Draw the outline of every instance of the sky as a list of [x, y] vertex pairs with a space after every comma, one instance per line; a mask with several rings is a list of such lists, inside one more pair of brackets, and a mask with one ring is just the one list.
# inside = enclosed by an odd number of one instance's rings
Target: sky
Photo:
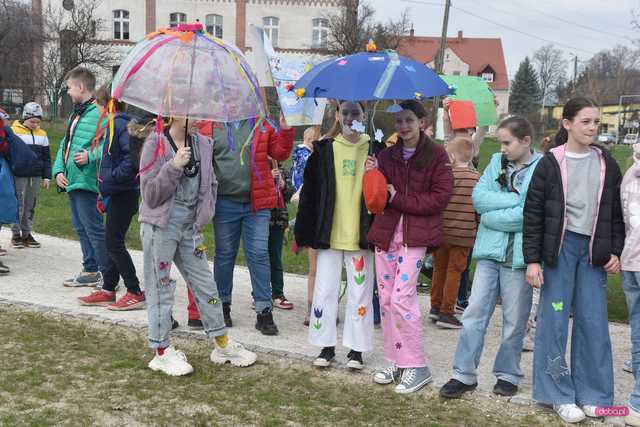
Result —
[[[613, 47], [618, 44], [631, 45], [630, 39], [640, 38], [640, 31], [632, 28], [633, 10], [640, 12], [640, 0], [452, 0], [449, 18], [448, 37], [454, 37], [461, 29], [466, 37], [501, 37], [510, 81], [517, 70], [519, 63], [527, 56], [531, 57], [534, 51], [544, 45], [551, 43], [564, 51], [567, 59], [572, 61], [575, 54], [579, 61], [586, 61], [596, 52]], [[376, 11], [376, 20], [381, 21], [398, 18], [404, 9], [409, 9], [409, 15], [417, 36], [437, 36], [441, 34], [445, 0], [367, 0]], [[572, 64], [568, 69], [569, 78], [573, 72]]]

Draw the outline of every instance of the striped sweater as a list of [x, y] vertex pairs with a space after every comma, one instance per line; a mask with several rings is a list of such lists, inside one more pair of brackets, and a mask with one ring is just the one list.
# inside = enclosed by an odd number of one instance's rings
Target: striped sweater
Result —
[[452, 169], [454, 177], [454, 186], [451, 199], [443, 213], [444, 223], [443, 229], [444, 233], [444, 237], [443, 242], [453, 246], [468, 247], [473, 247], [477, 230], [477, 215], [472, 203], [472, 192], [480, 176], [477, 171], [469, 167], [455, 167]]

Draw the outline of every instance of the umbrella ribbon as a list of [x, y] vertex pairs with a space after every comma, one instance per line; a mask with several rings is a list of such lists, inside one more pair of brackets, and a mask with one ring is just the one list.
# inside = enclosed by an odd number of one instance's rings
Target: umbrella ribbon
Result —
[[389, 62], [385, 70], [379, 80], [375, 90], [373, 94], [375, 97], [380, 99], [383, 98], [387, 90], [396, 71], [400, 64], [400, 60], [397, 53], [395, 51], [391, 51], [387, 53], [389, 58]]

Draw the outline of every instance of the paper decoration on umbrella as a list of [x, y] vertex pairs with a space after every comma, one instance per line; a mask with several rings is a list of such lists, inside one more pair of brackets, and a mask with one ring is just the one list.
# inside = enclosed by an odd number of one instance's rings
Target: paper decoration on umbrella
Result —
[[477, 125], [476, 115], [473, 102], [471, 101], [467, 101], [451, 100], [449, 104], [448, 110], [452, 129], [462, 129], [475, 128]]

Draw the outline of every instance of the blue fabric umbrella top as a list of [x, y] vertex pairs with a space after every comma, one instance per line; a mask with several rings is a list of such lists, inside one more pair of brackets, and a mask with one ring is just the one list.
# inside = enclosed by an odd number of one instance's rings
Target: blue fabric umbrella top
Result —
[[421, 99], [449, 94], [450, 90], [449, 85], [424, 64], [399, 55], [393, 51], [382, 51], [378, 52], [364, 52], [325, 61], [315, 66], [298, 80], [294, 87], [298, 96], [348, 100], [352, 101]]

